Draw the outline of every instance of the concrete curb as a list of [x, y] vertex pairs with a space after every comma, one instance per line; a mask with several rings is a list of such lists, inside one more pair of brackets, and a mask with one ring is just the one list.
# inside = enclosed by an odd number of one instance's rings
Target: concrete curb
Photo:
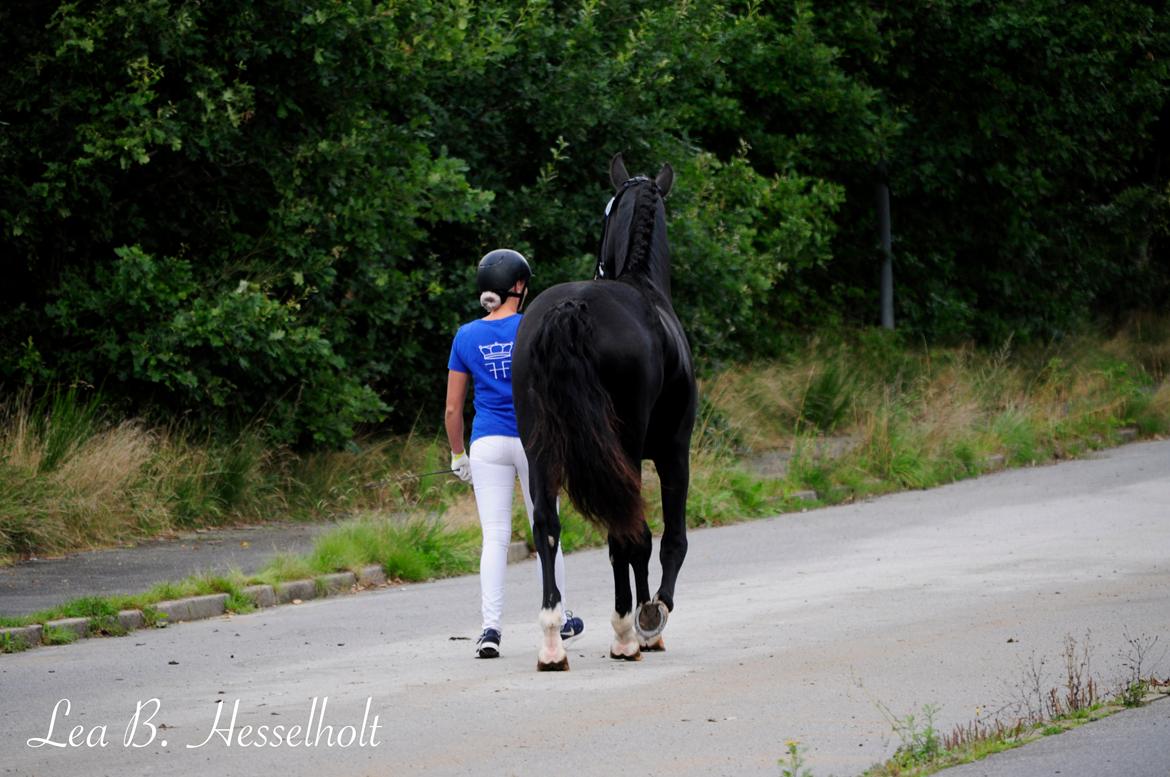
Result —
[[133, 610], [123, 610], [118, 613], [118, 621], [121, 626], [128, 631], [147, 627], [146, 619], [143, 612], [134, 608]]
[[275, 585], [275, 592], [278, 603], [284, 604], [316, 598], [317, 594], [316, 580], [306, 579], [281, 583]]
[[374, 587], [384, 585], [387, 583], [385, 572], [379, 565], [372, 565], [363, 568], [358, 574], [358, 585], [364, 587]]
[[169, 623], [209, 618], [225, 613], [228, 594], [212, 594], [159, 602], [154, 605], [155, 610], [161, 615], [165, 616]]
[[256, 607], [261, 608], [275, 606], [278, 602], [276, 593], [274, 587], [270, 585], [253, 585], [243, 589], [243, 593], [249, 598]]
[[329, 574], [320, 576], [316, 580], [323, 586], [325, 596], [333, 595], [344, 592], [350, 592], [357, 583], [357, 578], [355, 574], [351, 572]]
[[41, 644], [43, 627], [40, 623], [28, 626], [18, 627], [0, 628], [0, 645], [10, 641], [19, 649], [33, 647]]
[[[364, 589], [386, 586], [387, 580], [384, 570], [377, 564], [361, 568], [358, 573], [346, 572], [323, 575], [316, 578], [284, 582], [276, 585], [259, 584], [246, 587], [242, 592], [258, 608], [267, 608], [281, 604], [352, 593]], [[149, 607], [158, 614], [157, 626], [209, 618], [230, 614], [227, 609], [228, 593], [219, 593], [159, 602]], [[66, 618], [22, 627], [0, 628], [0, 645], [7, 641], [17, 644], [17, 649], [32, 648], [44, 644], [44, 628], [70, 631], [79, 639], [89, 637], [95, 626], [90, 618]], [[144, 612], [136, 609], [119, 611], [117, 618], [118, 624], [127, 631], [152, 627]], [[523, 548], [523, 559], [528, 557], [527, 545], [523, 543], [512, 543]], [[510, 547], [509, 562], [514, 561], [512, 549]]]
[[[51, 629], [73, 633], [75, 639], [82, 639], [89, 636], [90, 628], [90, 618], [76, 617], [49, 621], [44, 624], [45, 629]], [[42, 640], [44, 635], [42, 631]]]

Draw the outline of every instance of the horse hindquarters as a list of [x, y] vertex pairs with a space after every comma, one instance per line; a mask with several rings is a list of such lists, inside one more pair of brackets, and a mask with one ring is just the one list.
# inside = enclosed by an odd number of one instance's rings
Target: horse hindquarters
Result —
[[581, 513], [617, 537], [638, 537], [644, 520], [639, 459], [624, 445], [618, 429], [629, 424], [629, 418], [618, 418], [607, 386], [616, 376], [604, 374], [595, 334], [594, 315], [588, 302], [577, 297], [566, 297], [549, 307], [537, 308], [526, 316], [517, 335], [517, 355], [514, 362], [514, 402], [524, 449], [545, 463], [549, 487], [554, 495], [563, 485]]
[[538, 664], [540, 670], [568, 669], [568, 662], [559, 636], [561, 600], [553, 572], [560, 531], [555, 495], [564, 484], [572, 500], [585, 516], [604, 526], [612, 537], [630, 536], [643, 521], [639, 470], [632, 465], [617, 433], [618, 424], [609, 394], [604, 389], [588, 305], [580, 299], [567, 298], [549, 307], [534, 306], [522, 323], [517, 338], [513, 368], [514, 403], [522, 441], [529, 458], [531, 495], [534, 505], [533, 539], [542, 565], [543, 595], [540, 623], [543, 635]]

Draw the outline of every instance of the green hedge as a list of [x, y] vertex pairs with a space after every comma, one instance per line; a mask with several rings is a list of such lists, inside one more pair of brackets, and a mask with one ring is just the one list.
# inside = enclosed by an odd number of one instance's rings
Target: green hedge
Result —
[[610, 155], [622, 149], [632, 169], [652, 170], [668, 159], [680, 173], [670, 206], [677, 306], [704, 364], [776, 354], [787, 328], [876, 320], [875, 164], [887, 159], [893, 196], [899, 322], [930, 339], [1051, 337], [1093, 314], [1167, 302], [1170, 11], [1153, 3], [941, 0], [876, 8], [854, 0], [822, 2], [443, 2], [110, 0], [91, 4], [12, 1], [0, 9], [0, 245], [6, 278], [0, 286], [0, 379], [6, 386], [89, 383], [125, 400], [129, 410], [185, 415], [211, 427], [263, 421], [277, 440], [339, 446], [371, 422], [403, 426], [436, 414], [449, 339], [457, 323], [475, 315], [471, 268], [483, 251], [505, 244], [529, 253], [538, 287], [591, 275]]

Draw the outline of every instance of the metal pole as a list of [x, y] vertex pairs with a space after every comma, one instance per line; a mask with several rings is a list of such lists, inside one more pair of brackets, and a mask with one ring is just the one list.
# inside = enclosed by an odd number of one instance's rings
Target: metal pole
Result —
[[894, 330], [893, 293], [891, 219], [890, 214], [890, 198], [887, 180], [887, 165], [883, 160], [878, 167], [877, 200], [880, 228], [881, 249], [883, 256], [880, 285], [881, 307], [881, 326], [889, 330]]

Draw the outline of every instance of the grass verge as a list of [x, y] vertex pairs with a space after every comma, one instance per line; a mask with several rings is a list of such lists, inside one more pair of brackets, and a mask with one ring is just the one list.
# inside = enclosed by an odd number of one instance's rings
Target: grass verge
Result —
[[[977, 475], [994, 468], [1051, 462], [1117, 443], [1121, 428], [1132, 427], [1146, 437], [1170, 432], [1170, 322], [1140, 317], [1111, 337], [1084, 335], [1052, 345], [994, 349], [917, 347], [881, 330], [820, 335], [778, 362], [731, 367], [702, 383], [700, 413], [693, 442], [688, 525], [713, 526], [910, 488], [924, 488]], [[450, 476], [424, 476], [446, 466], [445, 439], [417, 434], [362, 442], [349, 451], [300, 454], [267, 446], [259, 429], [246, 430], [232, 440], [198, 438], [178, 427], [148, 429], [138, 422], [113, 420], [97, 396], [70, 389], [37, 399], [24, 393], [0, 405], [0, 560], [57, 553], [190, 528], [260, 521], [266, 518], [321, 519], [356, 513], [366, 516], [323, 535], [308, 557], [278, 557], [256, 575], [197, 576], [134, 596], [72, 602], [25, 618], [0, 618], [0, 625], [21, 625], [63, 617], [91, 617], [112, 628], [109, 609], [143, 608], [161, 600], [205, 593], [229, 593], [232, 609], [249, 606], [240, 589], [254, 582], [275, 583], [379, 563], [390, 577], [410, 581], [475, 571], [479, 533], [471, 491]], [[603, 544], [604, 536], [562, 499], [563, 545], [566, 551]], [[644, 468], [649, 521], [656, 532], [661, 528], [661, 505], [653, 467]], [[531, 541], [521, 500], [515, 500], [514, 535]], [[418, 516], [441, 514], [447, 526]], [[783, 465], [760, 469], [762, 459]]]
[[230, 439], [201, 437], [179, 427], [149, 428], [139, 421], [115, 419], [98, 395], [71, 388], [38, 399], [25, 392], [0, 403], [0, 565], [31, 556], [48, 556], [197, 528], [264, 522], [277, 516], [285, 520], [327, 520], [359, 512], [434, 514], [455, 501], [462, 490], [451, 478], [425, 475], [445, 467], [446, 450], [438, 437], [403, 436], [357, 442], [352, 450], [299, 453], [267, 445], [260, 429], [246, 429]]
[[[226, 610], [233, 613], [244, 613], [255, 609], [252, 600], [243, 592], [247, 586], [317, 578], [322, 575], [342, 571], [356, 571], [368, 565], [379, 565], [391, 581], [418, 581], [469, 573], [477, 569], [480, 538], [477, 530], [448, 528], [433, 520], [396, 521], [368, 515], [342, 525], [319, 538], [313, 552], [305, 556], [279, 555], [254, 574], [246, 575], [239, 571], [191, 576], [178, 581], [162, 583], [141, 594], [134, 595], [80, 598], [24, 616], [0, 616], [0, 627], [19, 627], [61, 619], [82, 617], [90, 619], [90, 633], [114, 636], [126, 633], [117, 620], [119, 610], [138, 609], [143, 611], [148, 625], [156, 625], [162, 620], [153, 606], [163, 601], [201, 595], [227, 593]], [[72, 640], [53, 629], [53, 634], [42, 640], [49, 645]], [[0, 652], [14, 652], [20, 648], [14, 640], [0, 641]]]
[[1061, 664], [1065, 671], [1064, 685], [1043, 691], [1040, 669], [1044, 662], [1033, 659], [1017, 689], [1020, 698], [1004, 707], [1010, 714], [998, 714], [954, 727], [948, 734], [935, 728], [936, 707], [927, 704], [918, 715], [895, 716], [886, 706], [879, 703], [878, 707], [900, 742], [892, 757], [862, 773], [862, 777], [925, 777], [950, 767], [981, 760], [992, 754], [1017, 748], [1044, 737], [1060, 734], [1128, 709], [1141, 706], [1170, 694], [1170, 677], [1161, 680], [1149, 673], [1150, 652], [1159, 639], [1144, 634], [1134, 638], [1125, 632], [1127, 647], [1120, 655], [1122, 668], [1112, 691], [1102, 696], [1097, 690], [1105, 685], [1090, 673], [1091, 638], [1087, 633], [1081, 642], [1067, 634]]
[[[812, 489], [823, 505], [906, 488], [924, 488], [980, 474], [992, 468], [1055, 461], [1116, 443], [1118, 430], [1130, 426], [1146, 437], [1170, 432], [1170, 321], [1146, 317], [1109, 338], [1086, 335], [1051, 345], [992, 349], [917, 347], [879, 329], [816, 336], [781, 361], [731, 367], [702, 382], [701, 410], [693, 443], [690, 525], [720, 524], [806, 506], [792, 495]], [[320, 520], [358, 513], [475, 515], [469, 490], [450, 476], [430, 474], [446, 467], [445, 441], [439, 433], [361, 440], [350, 450], [301, 454], [267, 445], [260, 429], [247, 429], [231, 439], [199, 437], [181, 427], [155, 428], [111, 417], [97, 395], [71, 388], [38, 398], [23, 393], [0, 405], [0, 563], [33, 555], [44, 556], [199, 527], [258, 522], [276, 516], [293, 520]], [[596, 544], [602, 539], [566, 508], [566, 549]], [[646, 470], [651, 523], [660, 522], [660, 508], [651, 467]], [[762, 472], [757, 462], [770, 454], [784, 467]]]
[[[1153, 326], [1147, 319], [1139, 319], [1112, 337], [1083, 335], [1054, 345], [1014, 348], [1010, 342], [997, 349], [914, 347], [881, 330], [817, 336], [782, 361], [731, 367], [702, 383], [701, 408], [694, 439], [688, 525], [713, 526], [822, 505], [836, 504], [900, 490], [927, 488], [976, 476], [1000, 468], [1050, 463], [1121, 443], [1132, 429], [1145, 438], [1170, 433], [1170, 325]], [[564, 504], [566, 549], [597, 544], [603, 539]], [[661, 524], [661, 507], [652, 466], [644, 469], [650, 523], [657, 529]], [[518, 518], [515, 529], [521, 537], [526, 523]]]
[[[1106, 699], [1097, 694], [1103, 683], [1090, 672], [1092, 641], [1089, 633], [1080, 641], [1066, 634], [1062, 662], [1065, 673], [1063, 687], [1045, 687], [1041, 672], [1046, 661], [1033, 658], [1016, 690], [1018, 697], [993, 714], [953, 728], [949, 733], [939, 730], [935, 723], [938, 707], [926, 704], [919, 713], [897, 716], [883, 702], [874, 702], [900, 743], [890, 758], [867, 769], [860, 777], [926, 777], [947, 768], [977, 761], [996, 753], [1014, 749], [1044, 737], [1060, 734], [1128, 709], [1141, 706], [1170, 695], [1170, 677], [1161, 680], [1149, 673], [1151, 653], [1160, 639], [1143, 634], [1135, 637], [1124, 631], [1127, 646], [1118, 654], [1121, 661], [1120, 677]], [[814, 777], [812, 770], [806, 767], [800, 741], [790, 740], [785, 743], [785, 755], [779, 759], [780, 777]]]

